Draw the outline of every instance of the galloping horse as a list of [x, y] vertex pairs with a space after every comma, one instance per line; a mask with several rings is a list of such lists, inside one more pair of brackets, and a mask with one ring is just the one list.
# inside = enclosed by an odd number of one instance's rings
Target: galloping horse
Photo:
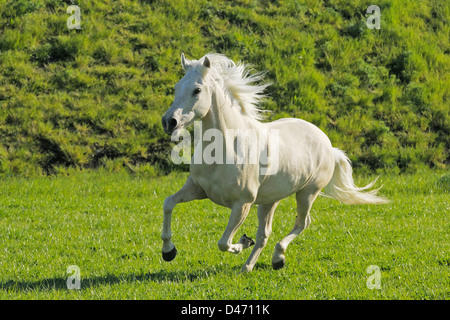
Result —
[[[236, 151], [236, 137], [225, 134], [227, 130], [252, 130], [258, 139], [266, 142], [252, 144], [252, 148], [257, 148], [256, 161], [244, 161], [196, 162], [190, 163], [190, 173], [185, 184], [179, 191], [165, 199], [163, 207], [164, 217], [162, 236], [163, 243], [162, 256], [165, 261], [170, 261], [175, 258], [177, 251], [171, 240], [171, 218], [174, 207], [179, 203], [208, 198], [215, 203], [231, 209], [228, 225], [218, 243], [219, 250], [239, 254], [243, 249], [255, 245], [242, 270], [244, 272], [252, 270], [271, 233], [274, 212], [280, 200], [295, 193], [297, 204], [297, 214], [292, 232], [276, 244], [272, 259], [272, 267], [277, 270], [285, 265], [285, 255], [288, 244], [310, 225], [310, 208], [319, 194], [331, 197], [346, 204], [381, 204], [389, 201], [376, 195], [378, 190], [363, 191], [372, 187], [376, 180], [362, 188], [355, 187], [352, 176], [352, 168], [349, 160], [343, 151], [333, 147], [327, 136], [318, 128], [312, 124], [301, 119], [287, 118], [267, 123], [262, 122], [263, 112], [259, 107], [259, 103], [268, 84], [257, 84], [263, 78], [262, 74], [251, 74], [247, 66], [241, 63], [236, 63], [221, 54], [208, 54], [198, 60], [188, 61], [182, 53], [181, 63], [186, 75], [175, 85], [175, 100], [162, 119], [162, 125], [167, 134], [177, 133], [196, 122], [200, 122], [203, 134], [212, 129], [223, 133], [224, 147]], [[257, 205], [258, 226], [255, 242], [245, 235], [241, 237], [238, 243], [233, 243], [233, 237], [246, 218], [252, 205]], [[277, 143], [270, 143], [271, 139], [263, 138], [263, 133], [277, 132]], [[276, 161], [268, 161], [263, 174], [263, 157], [266, 153], [273, 156]], [[203, 152], [207, 146], [197, 145], [194, 149], [194, 159], [197, 152]], [[229, 157], [231, 150], [226, 150], [223, 157]]]

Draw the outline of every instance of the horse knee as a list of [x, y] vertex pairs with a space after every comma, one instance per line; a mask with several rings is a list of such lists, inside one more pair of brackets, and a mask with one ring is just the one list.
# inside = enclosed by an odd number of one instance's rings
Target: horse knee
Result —
[[164, 201], [163, 205], [163, 209], [164, 213], [168, 213], [172, 211], [175, 206], [175, 205], [172, 199], [172, 196], [168, 196]]

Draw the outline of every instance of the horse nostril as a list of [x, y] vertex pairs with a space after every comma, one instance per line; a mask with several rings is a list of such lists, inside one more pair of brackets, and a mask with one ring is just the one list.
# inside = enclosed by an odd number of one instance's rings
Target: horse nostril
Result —
[[169, 120], [168, 125], [168, 129], [171, 131], [175, 130], [174, 129], [177, 125], [177, 120], [174, 118], [173, 118]]
[[164, 117], [162, 119], [162, 125], [164, 130], [167, 134], [171, 134], [175, 129], [178, 123], [176, 119], [174, 118], [166, 119], [168, 118]]

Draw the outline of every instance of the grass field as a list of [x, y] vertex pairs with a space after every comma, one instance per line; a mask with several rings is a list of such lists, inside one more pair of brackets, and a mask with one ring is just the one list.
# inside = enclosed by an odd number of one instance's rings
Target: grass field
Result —
[[[179, 252], [175, 260], [167, 264], [161, 257], [162, 202], [164, 198], [182, 186], [187, 174], [180, 173], [158, 178], [133, 176], [125, 173], [72, 171], [69, 175], [29, 178], [3, 177], [0, 192], [0, 299], [450, 299], [450, 266], [449, 173], [426, 171], [410, 175], [384, 175], [379, 179], [383, 185], [382, 194], [392, 200], [391, 204], [376, 206], [348, 206], [331, 199], [319, 198], [312, 207], [312, 225], [289, 246], [285, 268], [274, 272], [271, 267], [271, 256], [275, 243], [290, 231], [295, 218], [295, 202], [292, 196], [281, 202], [275, 215], [273, 233], [253, 272], [245, 275], [238, 274], [250, 251], [235, 255], [219, 252], [217, 243], [227, 223], [229, 211], [206, 200], [176, 206], [173, 222], [174, 240]], [[79, 266], [81, 273], [81, 290], [68, 290], [66, 284], [69, 265]], [[379, 266], [381, 273], [381, 289], [369, 289], [366, 284], [370, 274], [365, 271], [371, 265]], [[257, 222], [254, 208], [236, 238], [245, 233], [254, 238]], [[355, 177], [360, 186], [374, 177]]]

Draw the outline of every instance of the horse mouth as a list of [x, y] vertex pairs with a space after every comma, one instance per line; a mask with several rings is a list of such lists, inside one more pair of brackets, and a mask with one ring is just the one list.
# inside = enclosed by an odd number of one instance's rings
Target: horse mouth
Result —
[[168, 135], [172, 135], [172, 134], [174, 130], [169, 130], [168, 128], [164, 127], [163, 126], [164, 132]]

